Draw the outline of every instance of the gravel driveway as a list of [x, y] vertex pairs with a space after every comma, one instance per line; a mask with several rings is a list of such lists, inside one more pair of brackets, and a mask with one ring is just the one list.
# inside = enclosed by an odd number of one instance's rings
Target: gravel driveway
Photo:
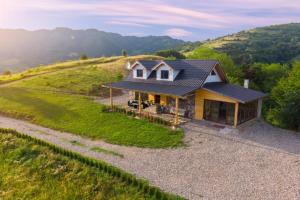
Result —
[[[238, 130], [226, 128], [224, 129], [208, 127], [200, 123], [188, 123], [183, 127], [186, 129], [185, 146], [174, 149], [146, 149], [113, 145], [100, 141], [94, 141], [67, 133], [60, 132], [38, 126], [22, 121], [4, 117], [0, 117], [0, 127], [13, 128], [21, 132], [29, 134], [72, 150], [80, 152], [85, 155], [100, 159], [119, 167], [138, 176], [149, 180], [152, 184], [156, 185], [169, 192], [176, 193], [189, 199], [268, 199], [272, 200], [279, 199], [300, 199], [300, 135], [290, 131], [278, 129], [260, 121], [249, 127]], [[91, 148], [96, 146], [122, 154], [124, 158], [110, 154], [92, 151]]]

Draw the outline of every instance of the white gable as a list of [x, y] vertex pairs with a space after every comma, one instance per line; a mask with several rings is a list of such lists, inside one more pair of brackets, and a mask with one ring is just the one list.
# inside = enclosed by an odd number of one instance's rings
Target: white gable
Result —
[[[161, 64], [160, 66], [156, 68], [156, 78], [157, 80], [170, 81], [174, 81], [179, 72], [178, 70], [174, 70], [174, 69], [165, 64]], [[161, 72], [162, 70], [166, 70], [169, 71], [169, 79], [161, 79]]]
[[[143, 65], [137, 64], [132, 68], [133, 72], [132, 70], [133, 74], [133, 78], [142, 79], [147, 79], [150, 74], [150, 70], [149, 72]], [[143, 77], [137, 77], [137, 70], [143, 70]]]
[[210, 73], [208, 77], [206, 79], [204, 83], [215, 82], [222, 82], [222, 81], [218, 73], [214, 68], [212, 72], [213, 73]]

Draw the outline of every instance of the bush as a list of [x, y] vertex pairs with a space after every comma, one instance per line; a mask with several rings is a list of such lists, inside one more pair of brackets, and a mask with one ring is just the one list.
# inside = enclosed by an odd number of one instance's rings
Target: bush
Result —
[[11, 71], [7, 70], [3, 72], [3, 75], [7, 75], [8, 76], [12, 75]]
[[179, 59], [185, 59], [185, 56], [179, 52], [174, 50], [170, 50], [172, 49], [168, 50], [164, 50], [158, 51], [155, 53], [155, 55], [170, 59], [170, 60]]
[[273, 124], [283, 128], [293, 129], [296, 130], [300, 130], [300, 72], [300, 61], [293, 63], [293, 69], [289, 74], [287, 78], [283, 78], [278, 82], [277, 86], [273, 88], [270, 98], [270, 107], [267, 113], [267, 120]]
[[89, 57], [85, 54], [84, 54], [80, 56], [80, 60], [87, 60], [88, 58]]
[[123, 49], [121, 53], [123, 54], [121, 55], [127, 57], [128, 55], [127, 51]]

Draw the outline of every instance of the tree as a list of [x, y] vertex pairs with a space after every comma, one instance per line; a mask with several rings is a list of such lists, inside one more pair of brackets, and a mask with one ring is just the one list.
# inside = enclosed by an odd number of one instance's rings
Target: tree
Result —
[[181, 53], [175, 50], [174, 50], [168, 49], [170, 50], [165, 50], [157, 51], [155, 54], [155, 55], [160, 56], [166, 58], [172, 58], [181, 59], [185, 59], [185, 56]]
[[127, 51], [123, 49], [122, 52], [122, 56], [127, 57], [128, 55]]
[[300, 130], [300, 71], [300, 61], [298, 61], [293, 64], [293, 69], [289, 72], [288, 77], [283, 77], [273, 89], [271, 93], [270, 100], [270, 107], [267, 113], [267, 120], [273, 124], [284, 128], [288, 128], [296, 130]]
[[187, 55], [187, 58], [190, 59], [214, 59], [218, 61], [219, 61], [225, 72], [230, 81], [234, 83], [241, 83], [242, 81], [243, 74], [241, 69], [235, 66], [234, 62], [233, 61], [230, 56], [225, 53], [218, 52], [214, 50], [207, 47], [203, 47], [203, 46], [196, 49]]
[[85, 54], [83, 54], [82, 56], [81, 54], [80, 60], [87, 60], [88, 58], [89, 57]]
[[8, 76], [12, 74], [11, 71], [7, 70], [3, 72], [3, 75], [8, 75]]
[[276, 63], [268, 64], [258, 63], [254, 63], [256, 64], [244, 66], [243, 68], [242, 68], [245, 75], [245, 78], [249, 79], [251, 84], [251, 88], [256, 89], [262, 90], [264, 92], [271, 92], [272, 89], [282, 77], [286, 77], [287, 76], [289, 71], [289, 67], [287, 65]]

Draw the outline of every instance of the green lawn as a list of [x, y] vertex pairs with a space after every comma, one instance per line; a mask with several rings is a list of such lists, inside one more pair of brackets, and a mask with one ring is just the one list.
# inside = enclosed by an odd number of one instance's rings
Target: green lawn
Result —
[[142, 120], [130, 118], [125, 115], [117, 113], [109, 113], [101, 112], [102, 106], [87, 97], [50, 92], [43, 92], [26, 88], [14, 87], [12, 85], [5, 87], [0, 87], [0, 112], [11, 116], [28, 120], [32, 122], [43, 126], [65, 131], [92, 138], [104, 139], [106, 142], [124, 145], [155, 148], [173, 147], [180, 144], [183, 137], [183, 131], [174, 131], [168, 128]]
[[[86, 63], [75, 67], [75, 61], [32, 69], [31, 71], [36, 73], [34, 77], [20, 79], [7, 85], [0, 87], [0, 113], [14, 117], [27, 120], [43, 126], [76, 134], [96, 139], [102, 139], [108, 142], [123, 145], [156, 148], [160, 148], [173, 147], [179, 145], [183, 137], [183, 131], [174, 131], [168, 128], [142, 120], [134, 119], [119, 113], [108, 113], [102, 112], [102, 106], [96, 103], [88, 97], [71, 94], [105, 95], [106, 91], [98, 86], [105, 83], [120, 80], [127, 72], [124, 70], [126, 61], [133, 61], [137, 59], [157, 59], [160, 57], [150, 56], [135, 56], [133, 57], [119, 57], [92, 59], [85, 61], [76, 61]], [[44, 74], [36, 74], [39, 72], [49, 71], [53, 72]]]
[[137, 190], [136, 187], [130, 186], [107, 174], [95, 168], [90, 167], [79, 162], [52, 152], [47, 147], [43, 147], [23, 139], [18, 138], [11, 134], [0, 134], [0, 199], [9, 199], [52, 200], [82, 200], [103, 199], [120, 200], [151, 199], [147, 195]]

